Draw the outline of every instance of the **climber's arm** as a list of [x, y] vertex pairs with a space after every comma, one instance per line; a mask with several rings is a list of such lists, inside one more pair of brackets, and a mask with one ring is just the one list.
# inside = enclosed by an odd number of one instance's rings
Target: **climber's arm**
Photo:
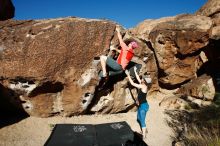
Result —
[[140, 84], [134, 83], [132, 79], [131, 78], [130, 74], [128, 70], [125, 71], [125, 72], [129, 80], [129, 81], [131, 84], [133, 86], [140, 89], [141, 87], [142, 89], [142, 85]]

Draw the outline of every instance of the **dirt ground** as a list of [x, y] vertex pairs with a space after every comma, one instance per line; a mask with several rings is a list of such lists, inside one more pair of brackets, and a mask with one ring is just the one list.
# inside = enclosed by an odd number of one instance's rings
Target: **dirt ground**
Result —
[[[14, 119], [8, 120], [6, 124], [5, 121], [7, 119], [0, 119], [0, 123], [4, 123], [0, 125], [0, 146], [43, 146], [47, 140], [51, 133], [52, 127], [51, 125], [60, 123], [83, 124], [96, 124], [116, 122], [125, 121], [129, 124], [133, 131], [140, 132], [140, 128], [136, 120], [136, 112], [130, 112], [128, 113], [115, 114], [105, 115], [90, 115], [76, 116], [68, 118], [66, 117], [52, 117], [48, 118], [28, 117], [21, 119]], [[150, 108], [147, 114], [146, 122], [148, 130], [148, 134], [146, 139], [144, 140], [148, 146], [171, 146], [172, 141], [171, 138], [173, 135], [171, 128], [167, 126], [166, 122], [167, 116], [163, 113], [163, 109], [158, 106], [158, 102], [154, 101], [149, 101]]]

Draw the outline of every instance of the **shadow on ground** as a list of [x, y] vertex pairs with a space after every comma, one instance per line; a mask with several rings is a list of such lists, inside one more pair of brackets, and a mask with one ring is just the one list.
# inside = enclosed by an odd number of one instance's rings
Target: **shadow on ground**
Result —
[[0, 117], [0, 129], [6, 126], [8, 126], [18, 122], [28, 117], [28, 115], [25, 111], [22, 106], [22, 102], [19, 97], [19, 94], [12, 90], [3, 86], [4, 85], [0, 84], [0, 112], [1, 110]]
[[130, 141], [127, 142], [125, 146], [148, 146], [142, 139], [142, 135], [136, 132], [134, 132], [134, 138], [132, 142]]
[[16, 123], [28, 117], [29, 117], [29, 115], [22, 112], [13, 113], [5, 112], [5, 114], [1, 114], [0, 117], [0, 129], [6, 126], [8, 126]]

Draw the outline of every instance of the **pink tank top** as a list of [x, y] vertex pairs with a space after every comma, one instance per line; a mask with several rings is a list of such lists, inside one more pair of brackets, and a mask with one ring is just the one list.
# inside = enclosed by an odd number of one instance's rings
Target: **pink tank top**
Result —
[[121, 54], [120, 52], [119, 56], [117, 60], [117, 63], [121, 65], [123, 69], [124, 70], [125, 70], [129, 62], [130, 62], [134, 55], [133, 49], [131, 49], [127, 50], [122, 48], [121, 50]]

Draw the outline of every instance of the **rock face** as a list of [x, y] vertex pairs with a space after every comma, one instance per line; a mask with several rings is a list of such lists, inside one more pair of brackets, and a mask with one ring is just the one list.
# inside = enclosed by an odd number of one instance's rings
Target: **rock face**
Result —
[[212, 77], [214, 79], [215, 85], [217, 92], [219, 92], [220, 90], [219, 75], [220, 75], [219, 71], [217, 71], [220, 66], [220, 50], [218, 49], [220, 46], [220, 1], [216, 0], [208, 0], [208, 1], [201, 9], [196, 12], [196, 14], [201, 15], [207, 16], [211, 18], [213, 23], [212, 30], [211, 28], [210, 35], [210, 40], [211, 40], [209, 44], [206, 48], [206, 53], [209, 59], [209, 60], [205, 66], [206, 70]]
[[195, 13], [198, 15], [202, 15], [210, 17], [214, 17], [218, 15], [219, 15], [220, 11], [220, 1], [218, 0], [208, 0], [208, 2]]
[[[21, 101], [24, 108], [30, 115], [43, 116], [47, 116], [59, 113], [66, 115], [81, 113], [86, 109], [93, 95], [95, 88], [98, 83], [97, 70], [97, 61], [93, 58], [105, 53], [105, 48], [109, 48], [111, 40], [114, 34], [115, 28], [115, 24], [107, 21], [92, 20], [88, 20], [76, 18], [68, 18], [66, 19], [60, 19], [36, 21], [13, 21], [13, 20], [1, 22], [0, 49], [1, 53], [0, 66], [1, 66], [0, 73], [2, 83], [6, 89], [7, 88], [13, 91], [15, 96], [14, 98], [20, 98]], [[10, 94], [10, 92], [5, 95]]]
[[183, 94], [187, 96], [191, 96], [192, 97], [201, 99], [206, 100], [212, 101], [214, 97], [215, 93], [215, 89], [213, 81], [211, 77], [212, 76], [203, 75], [199, 77], [186, 84], [182, 86], [181, 87], [177, 92], [178, 93]]
[[219, 40], [220, 36], [220, 1], [216, 0], [208, 0], [208, 2], [200, 9], [195, 13], [198, 15], [202, 15], [212, 18], [213, 22], [213, 26], [212, 30], [210, 34], [210, 38], [217, 40]]
[[158, 77], [159, 83], [167, 88], [175, 88], [179, 85], [184, 83], [195, 77], [197, 72], [204, 62], [202, 59], [201, 51], [204, 47], [208, 45], [209, 41], [209, 33], [211, 30], [213, 22], [210, 18], [205, 16], [187, 15], [180, 15], [175, 17], [170, 17], [154, 20], [147, 20], [141, 23], [135, 28], [134, 28], [129, 31], [138, 38], [147, 42], [151, 48], [155, 55], [156, 60], [159, 73], [158, 72]]
[[[215, 90], [213, 82], [207, 85], [208, 87], [209, 95], [204, 95], [200, 89], [205, 89], [204, 85], [206, 82], [204, 75], [206, 72], [212, 75], [215, 79], [219, 74], [216, 70], [219, 66], [220, 61], [219, 58], [220, 53], [218, 49], [219, 47], [219, 40], [220, 36], [219, 29], [220, 23], [219, 10], [220, 8], [219, 1], [215, 0], [210, 0], [194, 15], [179, 15], [174, 17], [170, 17], [153, 20], [146, 20], [142, 22], [136, 27], [128, 30], [138, 38], [146, 42], [152, 46], [152, 50], [154, 53], [158, 69], [158, 82], [160, 88], [171, 89], [176, 89], [181, 88], [181, 92], [185, 86], [189, 92], [198, 93], [193, 95], [188, 95], [188, 101], [192, 101], [200, 106], [207, 105], [214, 99]], [[170, 95], [169, 97], [164, 99], [162, 103], [168, 103], [172, 105], [178, 103], [175, 101], [184, 100], [177, 97], [177, 95]], [[189, 85], [192, 81], [194, 83], [191, 87]], [[188, 105], [184, 103], [182, 107], [186, 106]], [[194, 88], [194, 84], [198, 85]], [[204, 84], [201, 83], [203, 79]], [[203, 99], [200, 99], [202, 95]], [[195, 92], [191, 91], [194, 90]]]
[[[137, 90], [131, 86], [129, 84], [123, 73], [119, 76], [112, 77], [103, 91], [96, 90], [99, 83], [98, 73], [100, 69], [99, 55], [112, 55], [111, 47], [117, 47], [119, 43], [115, 31], [116, 23], [108, 21], [100, 20], [76, 18], [71, 17], [57, 19], [29, 21], [24, 21], [8, 20], [0, 22], [0, 108], [6, 109], [11, 104], [33, 116], [47, 117], [55, 115], [68, 116], [87, 113], [115, 113], [136, 110], [136, 105], [133, 99], [137, 97]], [[188, 106], [188, 101], [194, 102], [200, 106], [208, 105], [212, 102], [215, 92], [215, 73], [220, 64], [219, 40], [220, 36], [219, 30], [220, 22], [218, 1], [211, 0], [194, 15], [181, 15], [153, 20], [146, 20], [138, 25], [134, 28], [127, 30], [122, 29], [123, 39], [126, 41], [135, 40], [139, 43], [139, 48], [135, 50], [135, 55], [131, 62], [142, 65], [139, 75], [150, 74], [152, 80], [152, 84], [147, 96], [151, 98], [161, 99], [160, 95], [166, 94], [161, 102], [161, 106], [168, 108], [174, 108], [183, 109]], [[183, 96], [187, 96], [187, 101], [184, 100]], [[132, 63], [128, 66], [132, 67]]]
[[207, 45], [209, 40], [209, 31], [212, 25], [212, 22], [210, 18], [203, 16], [184, 15], [178, 17], [172, 21], [161, 23], [154, 27], [149, 36], [152, 43], [153, 48], [154, 48], [159, 67], [163, 73], [163, 74], [159, 79], [161, 83], [173, 85], [183, 83], [183, 82], [193, 78], [195, 76], [196, 72], [200, 67], [202, 63], [200, 59], [198, 51]]
[[101, 96], [100, 98], [91, 110], [92, 112], [101, 113], [118, 113], [122, 111], [127, 111], [127, 109], [130, 109], [135, 108], [133, 97], [134, 96], [136, 96], [137, 92], [135, 89], [130, 88], [126, 85], [129, 83], [125, 80], [120, 82], [119, 82], [114, 85], [114, 90], [110, 93], [104, 96]]
[[176, 16], [174, 17], [166, 17], [158, 19], [152, 20], [153, 19], [148, 20], [150, 19], [145, 20], [137, 25], [137, 26], [129, 30], [131, 33], [140, 39], [147, 41], [149, 41], [149, 35], [153, 28], [159, 24], [162, 23], [171, 21], [175, 20]]
[[1, 0], [0, 3], [0, 21], [3, 20], [5, 20], [13, 18], [15, 13], [15, 8], [12, 2], [10, 1], [12, 0]]

